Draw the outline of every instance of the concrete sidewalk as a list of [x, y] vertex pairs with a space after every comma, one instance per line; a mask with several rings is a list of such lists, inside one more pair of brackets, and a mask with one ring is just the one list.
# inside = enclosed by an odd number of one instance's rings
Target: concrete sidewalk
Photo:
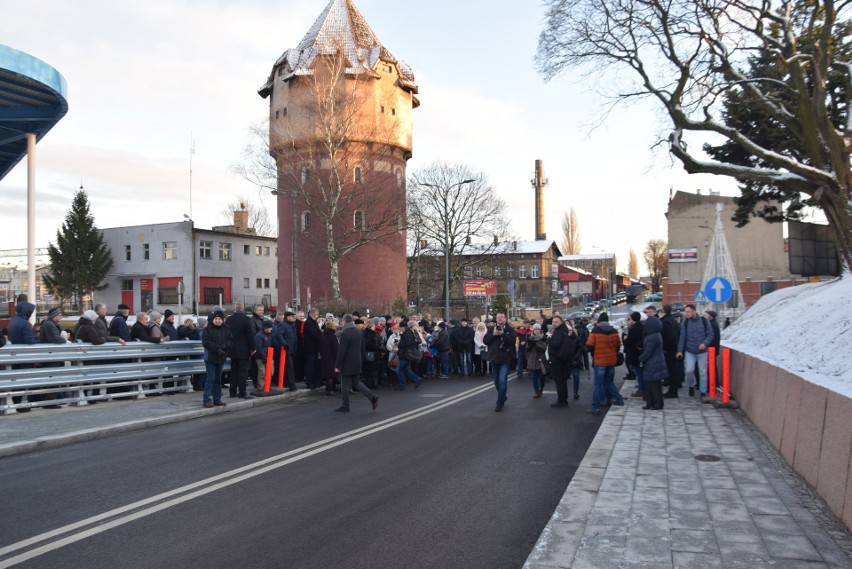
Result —
[[622, 390], [627, 405], [611, 409], [562, 499], [525, 564], [525, 569], [566, 568], [578, 569], [662, 568], [852, 568], [852, 538], [805, 482], [798, 477], [740, 411], [719, 409], [699, 403], [698, 398], [666, 399], [664, 411], [642, 411], [643, 401], [628, 397], [634, 382], [628, 382]]
[[301, 389], [296, 392], [282, 393], [276, 390], [271, 395], [247, 400], [223, 397], [228, 406], [209, 409], [202, 408], [202, 392], [189, 392], [147, 397], [143, 400], [121, 399], [78, 407], [68, 405], [57, 409], [35, 409], [28, 413], [18, 413], [0, 417], [0, 457], [94, 439], [122, 432], [143, 429], [159, 425], [188, 420], [217, 413], [226, 413], [260, 405], [279, 404], [310, 394], [311, 390]]

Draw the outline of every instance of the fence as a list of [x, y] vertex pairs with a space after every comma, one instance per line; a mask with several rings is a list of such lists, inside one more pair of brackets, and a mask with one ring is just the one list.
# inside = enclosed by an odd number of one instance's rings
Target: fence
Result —
[[63, 344], [8, 345], [0, 349], [0, 415], [13, 414], [19, 409], [67, 403], [73, 405], [85, 405], [90, 401], [107, 400], [117, 398], [145, 398], [147, 394], [192, 391], [192, 375], [204, 374], [203, 348], [200, 341], [175, 341], [160, 345], [143, 342], [131, 342], [124, 346], [117, 343], [108, 343], [100, 346], [78, 343]]

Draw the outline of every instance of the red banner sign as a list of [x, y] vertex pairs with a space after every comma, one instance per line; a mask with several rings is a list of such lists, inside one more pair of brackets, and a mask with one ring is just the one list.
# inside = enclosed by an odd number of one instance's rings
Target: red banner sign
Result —
[[464, 296], [480, 296], [495, 295], [497, 292], [497, 283], [493, 280], [464, 280], [463, 287], [464, 285]]

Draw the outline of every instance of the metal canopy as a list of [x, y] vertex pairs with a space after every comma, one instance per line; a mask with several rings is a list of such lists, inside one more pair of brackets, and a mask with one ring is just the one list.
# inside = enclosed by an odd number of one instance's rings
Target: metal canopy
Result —
[[0, 44], [0, 181], [4, 178], [27, 153], [26, 134], [34, 133], [38, 142], [67, 113], [68, 105], [66, 97], [67, 87], [64, 77], [52, 67], [37, 58], [4, 45]]

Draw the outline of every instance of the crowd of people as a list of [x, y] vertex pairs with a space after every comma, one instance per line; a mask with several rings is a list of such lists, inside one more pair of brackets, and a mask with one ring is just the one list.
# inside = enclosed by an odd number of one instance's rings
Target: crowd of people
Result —
[[344, 403], [337, 411], [349, 411], [349, 393], [361, 392], [376, 407], [379, 398], [371, 391], [383, 387], [405, 390], [411, 385], [416, 390], [425, 378], [490, 376], [497, 391], [496, 412], [506, 405], [506, 384], [512, 371], [520, 378], [530, 376], [534, 398], [541, 398], [547, 381], [553, 381], [557, 396], [551, 407], [567, 407], [569, 396], [580, 399], [580, 372], [594, 369], [594, 387], [589, 412], [599, 414], [603, 406], [624, 404], [614, 382], [615, 367], [625, 363], [628, 371], [624, 379], [638, 381], [633, 396], [645, 398], [645, 409], [663, 409], [664, 398], [675, 398], [686, 380], [690, 397], [697, 391], [707, 399], [707, 347], [719, 347], [720, 331], [713, 310], [699, 316], [694, 305], [687, 305], [683, 317], [664, 304], [660, 318], [654, 305], [630, 314], [624, 330], [614, 328], [606, 311], [591, 319], [565, 320], [558, 314], [509, 322], [504, 313], [484, 320], [477, 318], [445, 321], [429, 314], [363, 317], [357, 312], [339, 317], [329, 313], [322, 316], [318, 310], [265, 314], [265, 306], [236, 304], [230, 316], [218, 307], [208, 318], [188, 319], [176, 326], [174, 311], [137, 313], [134, 324], [128, 326], [129, 306], [119, 305], [111, 320], [107, 320], [107, 307], [101, 303], [83, 313], [71, 331], [60, 330], [61, 310], [52, 308], [44, 319], [32, 327], [29, 321], [35, 306], [21, 301], [7, 330], [9, 341], [15, 344], [82, 342], [95, 343], [140, 341], [160, 344], [185, 339], [203, 341], [206, 374], [192, 378], [194, 387], [203, 392], [202, 403], [205, 407], [225, 406], [221, 390], [226, 386], [232, 399], [264, 395], [266, 381], [276, 383], [279, 376], [287, 390], [296, 390], [299, 382], [309, 389], [322, 389], [327, 396], [341, 395]]

